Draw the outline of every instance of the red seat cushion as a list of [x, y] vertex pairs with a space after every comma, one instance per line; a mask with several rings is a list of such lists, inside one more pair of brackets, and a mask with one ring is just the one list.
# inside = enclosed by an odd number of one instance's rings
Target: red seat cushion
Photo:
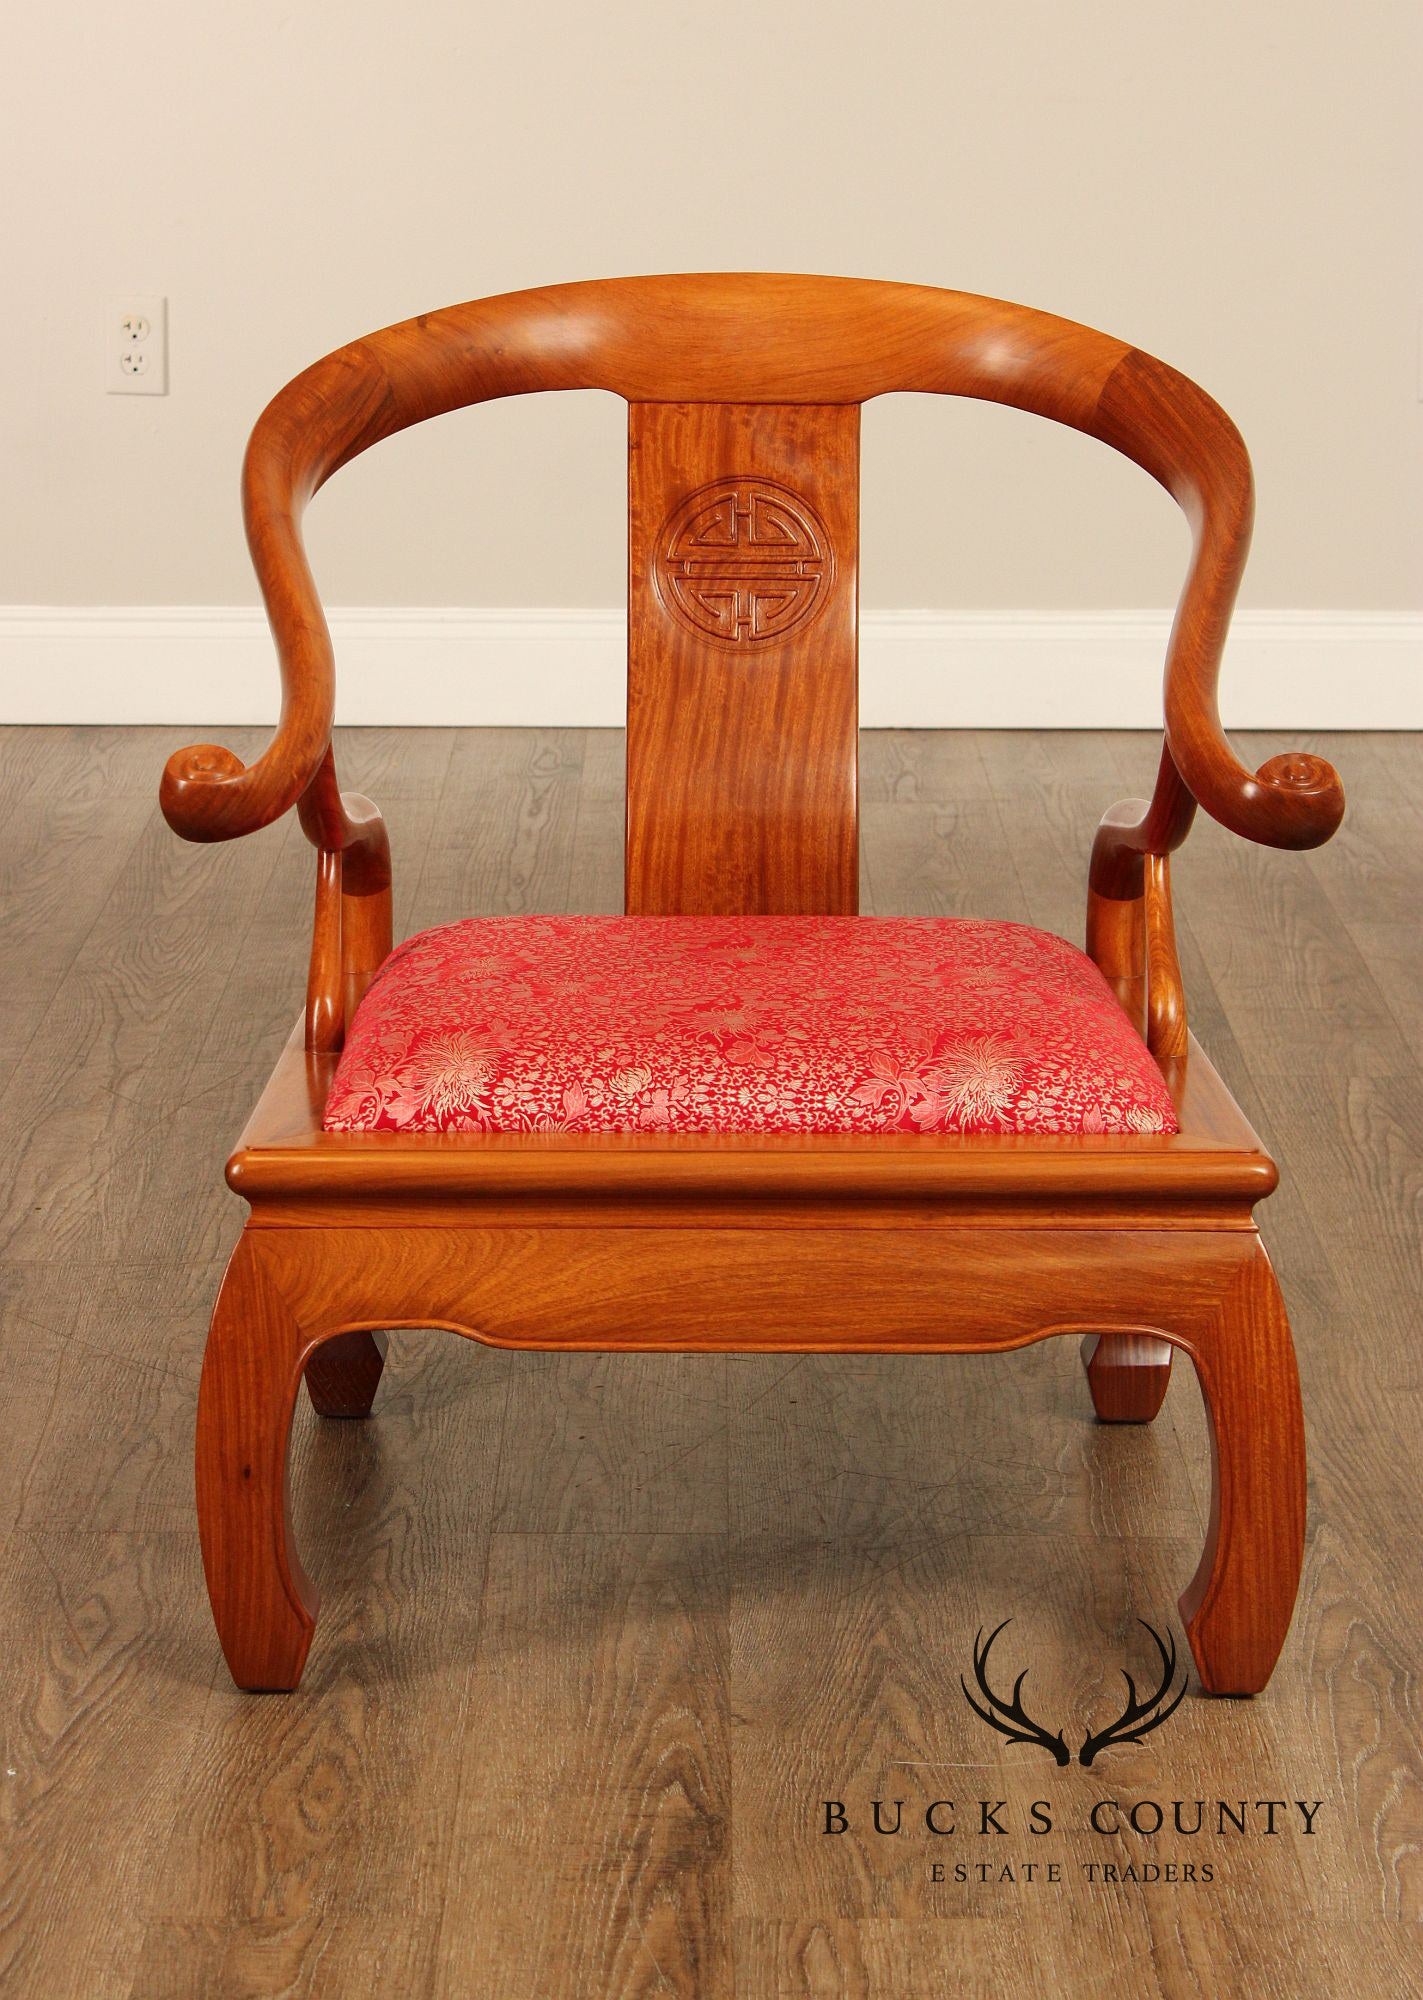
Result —
[[323, 1116], [327, 1131], [1164, 1133], [1179, 1129], [1161, 1074], [1093, 963], [1059, 937], [1022, 925], [990, 921], [848, 917], [544, 917], [473, 919], [419, 933], [391, 953], [356, 1011]]

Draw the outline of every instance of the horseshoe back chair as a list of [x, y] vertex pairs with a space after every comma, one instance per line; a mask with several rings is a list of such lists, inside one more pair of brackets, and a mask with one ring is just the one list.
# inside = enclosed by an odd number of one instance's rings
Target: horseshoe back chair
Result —
[[[301, 1381], [325, 1416], [369, 1414], [390, 1327], [445, 1328], [494, 1345], [550, 1349], [985, 1352], [1075, 1334], [1099, 1418], [1150, 1421], [1178, 1346], [1192, 1357], [1211, 1420], [1214, 1496], [1206, 1548], [1180, 1608], [1204, 1688], [1247, 1695], [1267, 1682], [1292, 1614], [1302, 1557], [1305, 1491], [1301, 1405], [1290, 1329], [1252, 1210], [1277, 1184], [1276, 1168], [1189, 1032], [1173, 930], [1169, 861], [1198, 805], [1247, 840], [1300, 849], [1328, 840], [1344, 811], [1337, 774], [1306, 753], [1245, 769], [1221, 733], [1215, 679], [1252, 525], [1251, 469], [1238, 431], [1198, 386], [1123, 341], [1018, 305], [926, 287], [802, 276], [704, 275], [572, 284], [468, 303], [387, 329], [333, 352], [282, 390], [257, 423], [244, 464], [246, 529], [282, 668], [281, 722], [254, 764], [208, 744], [172, 756], [160, 792], [170, 826], [195, 842], [236, 838], [295, 808], [318, 856], [306, 1007], [226, 1171], [251, 1211], [220, 1288], [198, 1404], [197, 1505], [207, 1581], [222, 1648], [239, 1687], [287, 1691], [301, 1678], [318, 1606], [293, 1544], [287, 1496], [287, 1438]], [[1085, 952], [1022, 926], [857, 917], [857, 542], [859, 405], [894, 390], [999, 401], [1076, 428], [1132, 458], [1177, 498], [1195, 539], [1166, 664], [1164, 742], [1154, 796], [1109, 810], [1090, 854]], [[426, 933], [392, 955], [389, 845], [375, 805], [340, 790], [332, 754], [334, 655], [300, 535], [304, 505], [337, 468], [404, 427], [497, 396], [589, 387], [629, 403], [629, 659], [625, 918], [491, 919]]]

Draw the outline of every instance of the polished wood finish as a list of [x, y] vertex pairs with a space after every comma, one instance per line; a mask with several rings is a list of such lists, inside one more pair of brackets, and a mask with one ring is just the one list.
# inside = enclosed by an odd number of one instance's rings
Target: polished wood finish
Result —
[[340, 825], [326, 833], [303, 804], [303, 822], [318, 848], [315, 910], [304, 1028], [305, 1046], [315, 1051], [340, 1049], [346, 1021], [350, 1020], [368, 984], [392, 947], [391, 878], [389, 843], [381, 816], [369, 801], [356, 794], [342, 794]]
[[1293, 1611], [1304, 1550], [1306, 1502], [1305, 1443], [1296, 1358], [1281, 1295], [1265, 1250], [1257, 1242], [1217, 1304], [1213, 1333], [1193, 1354], [1210, 1423], [1213, 1465], [1210, 1522], [1200, 1565], [1179, 1605], [1205, 1689], [1214, 1694], [1249, 1694], [1262, 1687], [1272, 1671]]
[[[357, 2000], [572, 2000], [625, 1991], [763, 2000], [1016, 1992], [1026, 1967], [1049, 2000], [1289, 1993], [1397, 2000], [1417, 1990], [1422, 1759], [1415, 1681], [1423, 1603], [1416, 1437], [1422, 1380], [1418, 1156], [1423, 1120], [1419, 738], [1358, 735], [1309, 740], [1351, 775], [1351, 813], [1334, 843], [1308, 856], [1250, 850], [1203, 817], [1175, 868], [1179, 938], [1197, 1032], [1244, 1103], [1266, 1108], [1286, 1184], [1261, 1214], [1291, 1311], [1311, 1431], [1309, 1540], [1297, 1614], [1265, 1699], [1223, 1704], [1191, 1696], [1147, 1746], [1064, 1771], [992, 1739], [956, 1691], [977, 1631], [1011, 1615], [1012, 1668], [1078, 1728], [1105, 1721], [1152, 1658], [1137, 1616], [1165, 1631], [1208, 1522], [1209, 1437], [1190, 1364], [1148, 1427], [1093, 1424], [1074, 1339], [975, 1357], [502, 1352], [431, 1330], [394, 1333], [373, 1425], [322, 1422], [298, 1393], [290, 1449], [298, 1546], [324, 1601], [302, 1688], [273, 1701], [237, 1695], [213, 1637], [192, 1521], [192, 1432], [204, 1319], [234, 1232], [235, 1202], [213, 1167], [214, 1133], [239, 1129], [301, 1004], [311, 859], [297, 831], [202, 852], [174, 842], [152, 806], [152, 773], [179, 737], [156, 728], [0, 730], [0, 945], [4, 949], [0, 1452], [1, 1984], [8, 2000], [289, 1993]], [[867, 732], [860, 751], [865, 910], [1000, 916], [1070, 933], [1080, 919], [1081, 865], [1104, 799], [1147, 788], [1159, 745], [1145, 734]], [[458, 911], [616, 910], [622, 895], [617, 731], [338, 731], [344, 782], [386, 806], [399, 863], [398, 933]], [[1216, 1800], [1323, 1799], [1309, 1838], [1293, 1805], [1279, 1835], [1103, 1840], [1087, 1817], [1104, 1797]], [[1008, 1838], [929, 1841], [922, 1810], [940, 1795], [1007, 1800]], [[935, 1857], [1060, 1859], [1061, 1885], [930, 1882]], [[1083, 1869], [1120, 1846], [1130, 1858], [1211, 1862], [1215, 1883], [1089, 1885]], [[813, 1808], [828, 1791], [861, 1808], [849, 1836], [820, 1839]], [[904, 1836], [867, 1833], [868, 1799], [902, 1797]], [[1055, 1802], [1052, 1837], [1020, 1839], [1041, 1796]], [[1239, 747], [1257, 765], [1282, 746], [1253, 733]]]
[[1086, 1336], [1081, 1346], [1082, 1360], [1097, 1417], [1103, 1423], [1148, 1423], [1158, 1415], [1170, 1383], [1171, 1351], [1170, 1343], [1150, 1334], [1123, 1333]]
[[1186, 1231], [1039, 1226], [1005, 1234], [1003, 1224], [956, 1229], [946, 1248], [944, 1237], [914, 1224], [865, 1230], [854, 1223], [732, 1229], [631, 1217], [575, 1226], [370, 1225], [350, 1210], [330, 1227], [248, 1226], [226, 1280], [204, 1371], [198, 1426], [199, 1508], [213, 1612], [234, 1679], [251, 1689], [294, 1687], [306, 1660], [317, 1604], [292, 1544], [285, 1444], [298, 1377], [325, 1341], [370, 1326], [444, 1327], [494, 1345], [560, 1350], [865, 1352], [869, 1327], [877, 1353], [992, 1352], [1091, 1325], [1153, 1328], [1192, 1355], [1211, 1417], [1215, 1467], [1211, 1531], [1181, 1608], [1203, 1683], [1211, 1693], [1253, 1693], [1269, 1679], [1293, 1611], [1303, 1546], [1303, 1424], [1288, 1328], [1259, 1238], [1247, 1227]]
[[631, 914], [853, 914], [858, 907], [857, 748], [858, 744], [857, 589], [859, 407], [637, 403], [629, 411], [629, 637], [626, 907]]
[[314, 1410], [324, 1417], [363, 1418], [370, 1415], [386, 1358], [387, 1343], [384, 1331], [357, 1331], [332, 1338], [314, 1351], [306, 1362], [305, 1377]]
[[317, 1596], [302, 1567], [292, 1534], [286, 1445], [306, 1353], [301, 1330], [265, 1267], [252, 1232], [243, 1232], [223, 1280], [208, 1337], [197, 1411], [197, 1501], [204, 1567], [217, 1628], [235, 1682], [248, 1690], [288, 1690], [300, 1680], [315, 1623]]
[[1144, 931], [1146, 970], [1146, 1041], [1152, 1053], [1163, 1063], [1185, 1058], [1188, 1052], [1188, 1033], [1183, 981], [1177, 953], [1170, 883], [1170, 858], [1163, 853], [1147, 856], [1144, 874]]
[[[1141, 1336], [1182, 1346], [1193, 1358], [1214, 1420], [1215, 1526], [1183, 1613], [1204, 1686], [1241, 1694], [1265, 1685], [1287, 1628], [1298, 1576], [1304, 1442], [1287, 1326], [1253, 1225], [1253, 1204], [1275, 1186], [1275, 1168], [1188, 1034], [1168, 865], [1200, 804], [1227, 828], [1262, 844], [1307, 849], [1330, 837], [1344, 804], [1336, 774], [1315, 752], [1277, 754], [1250, 772], [1221, 734], [1214, 689], [1254, 505], [1248, 459], [1235, 427], [1192, 382], [1109, 336], [1006, 303], [922, 288], [814, 278], [718, 276], [615, 281], [482, 300], [375, 334], [317, 363], [268, 406], [250, 443], [244, 484], [248, 534], [283, 668], [278, 734], [255, 762], [203, 745], [169, 759], [160, 796], [169, 823], [190, 839], [224, 841], [297, 807], [319, 860], [306, 1015], [228, 1169], [253, 1211], [219, 1301], [199, 1422], [199, 1505], [210, 1594], [228, 1660], [242, 1686], [295, 1686], [315, 1612], [290, 1543], [283, 1464], [297, 1381], [304, 1368], [319, 1407], [369, 1409], [380, 1357], [358, 1338], [392, 1326], [444, 1326], [495, 1346], [557, 1349], [989, 1352], [1064, 1333], [1099, 1337], [1088, 1367], [1097, 1405], [1144, 1411], [1162, 1370], [1135, 1373]], [[323, 480], [362, 450], [412, 423], [495, 396], [569, 387], [606, 387], [628, 399], [630, 579], [626, 906], [636, 913], [854, 911], [857, 897], [856, 648], [858, 405], [892, 389], [985, 397], [1071, 425], [1133, 458], [1171, 491], [1191, 522], [1194, 549], [1166, 663], [1164, 740], [1153, 798], [1116, 806], [1101, 822], [1089, 865], [1088, 947], [1162, 1067], [1180, 1109], [1177, 1137], [541, 1140], [322, 1134], [321, 1107], [344, 1027], [391, 942], [391, 876], [386, 829], [374, 805], [338, 786], [331, 740], [335, 680], [328, 634], [301, 545], [301, 511]]]

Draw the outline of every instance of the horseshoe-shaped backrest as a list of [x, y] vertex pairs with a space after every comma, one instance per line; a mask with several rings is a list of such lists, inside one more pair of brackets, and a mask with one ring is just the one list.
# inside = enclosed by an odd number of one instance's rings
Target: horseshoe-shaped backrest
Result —
[[630, 403], [627, 908], [636, 912], [852, 912], [857, 899], [856, 718], [859, 404], [888, 391], [920, 391], [995, 400], [1075, 427], [1135, 459], [1176, 495], [1194, 527], [1194, 550], [1166, 665], [1166, 759], [1149, 837], [1163, 850], [1179, 840], [1195, 800], [1242, 834], [1281, 845], [1312, 845], [1331, 831], [1343, 802], [1332, 772], [1313, 758], [1279, 759], [1252, 775], [1223, 741], [1214, 697], [1220, 654], [1249, 539], [1252, 499], [1248, 455], [1230, 419], [1190, 380], [1121, 341], [1045, 313], [978, 296], [920, 286], [805, 276], [722, 274], [602, 281], [526, 291], [433, 312], [357, 341], [308, 369], [273, 401], [253, 431], [244, 478], [249, 539], [283, 665], [284, 703], [278, 737], [252, 768], [206, 745], [171, 760], [162, 796], [172, 824], [194, 839], [224, 838], [269, 821], [300, 798], [308, 831], [325, 848], [360, 839], [339, 797], [329, 751], [335, 680], [328, 635], [300, 541], [300, 512], [324, 479], [371, 444], [425, 418], [495, 397], [564, 388], [610, 389]]

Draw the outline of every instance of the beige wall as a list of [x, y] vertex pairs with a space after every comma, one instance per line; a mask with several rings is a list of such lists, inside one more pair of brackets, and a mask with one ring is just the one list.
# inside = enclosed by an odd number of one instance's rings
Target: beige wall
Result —
[[[1420, 73], [1414, 0], [1193, 0], [1168, 6], [1113, 0], [978, 6], [782, 0], [544, 6], [156, 0], [133, 19], [83, 1], [14, 16], [6, 38], [4, 476], [0, 486], [0, 600], [51, 604], [243, 603], [252, 597], [234, 497], [249, 422], [281, 381], [343, 338], [442, 302], [558, 279], [647, 270], [767, 267], [900, 277], [1020, 298], [1123, 334], [1195, 374], [1239, 420], [1256, 457], [1262, 507], [1246, 601], [1259, 606], [1399, 608], [1420, 602]], [[1099, 446], [1014, 413], [901, 398], [866, 412], [865, 593], [869, 605], [1072, 607], [1161, 604], [1175, 595], [1184, 536], [1168, 500]], [[388, 443], [326, 490], [310, 517], [318, 574], [332, 603], [612, 605], [622, 592], [622, 406], [581, 395], [472, 411]], [[169, 296], [172, 393], [163, 400], [102, 395], [97, 347], [101, 303], [129, 289]]]

